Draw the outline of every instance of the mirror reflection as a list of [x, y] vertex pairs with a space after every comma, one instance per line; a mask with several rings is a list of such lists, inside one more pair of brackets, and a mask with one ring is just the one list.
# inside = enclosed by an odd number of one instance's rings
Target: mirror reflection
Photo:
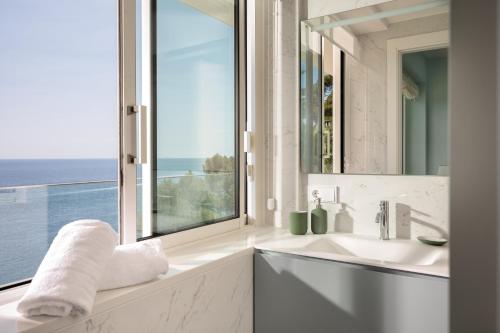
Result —
[[448, 3], [444, 1], [399, 0], [386, 2], [346, 12], [331, 14], [301, 22], [300, 85], [301, 171], [307, 173], [437, 175], [446, 176], [448, 172], [448, 46]]

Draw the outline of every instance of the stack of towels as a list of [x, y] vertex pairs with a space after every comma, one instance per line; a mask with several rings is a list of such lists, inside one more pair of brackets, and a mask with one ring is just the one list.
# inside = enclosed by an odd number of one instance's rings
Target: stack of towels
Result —
[[161, 239], [153, 239], [126, 245], [118, 245], [118, 236], [108, 223], [96, 220], [80, 220], [68, 224], [61, 228], [51, 245], [45, 257], [39, 267], [27, 291], [18, 304], [17, 310], [25, 316], [48, 315], [53, 316], [86, 315], [91, 312], [97, 291], [123, 287], [150, 281], [167, 272], [168, 268], [168, 262], [162, 247]]

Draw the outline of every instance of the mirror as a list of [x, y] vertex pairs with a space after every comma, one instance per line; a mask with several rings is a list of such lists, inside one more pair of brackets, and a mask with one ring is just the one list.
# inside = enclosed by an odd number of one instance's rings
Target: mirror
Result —
[[448, 18], [449, 6], [446, 1], [399, 0], [395, 1], [379, 0], [379, 4], [327, 15], [300, 22], [300, 130], [301, 170], [305, 173], [436, 175], [446, 176], [448, 172], [448, 56]]

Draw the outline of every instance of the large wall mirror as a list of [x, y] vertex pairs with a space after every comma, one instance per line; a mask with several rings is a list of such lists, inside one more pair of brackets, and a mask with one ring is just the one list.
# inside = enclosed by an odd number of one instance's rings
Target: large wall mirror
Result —
[[301, 22], [300, 37], [300, 88], [301, 170], [305, 173], [436, 175], [446, 176], [448, 172], [448, 67], [448, 44], [449, 6], [446, 1], [393, 0], [381, 1], [376, 5], [326, 15]]

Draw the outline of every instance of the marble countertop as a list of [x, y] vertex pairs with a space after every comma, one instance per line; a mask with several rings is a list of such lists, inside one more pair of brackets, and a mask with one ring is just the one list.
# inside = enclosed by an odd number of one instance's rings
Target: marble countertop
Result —
[[[159, 289], [168, 287], [175, 283], [206, 271], [240, 257], [253, 254], [255, 249], [274, 251], [317, 257], [325, 259], [377, 266], [400, 270], [440, 276], [448, 276], [447, 262], [437, 268], [421, 267], [417, 269], [410, 266], [371, 260], [366, 260], [339, 255], [322, 255], [314, 251], [306, 253], [297, 250], [297, 248], [308, 242], [313, 241], [326, 236], [324, 235], [293, 236], [287, 230], [270, 227], [245, 227], [238, 230], [166, 250], [170, 263], [170, 269], [168, 273], [154, 281], [139, 285], [101, 292], [97, 294], [92, 314], [103, 312], [129, 301], [154, 293]], [[21, 332], [51, 332], [72, 325], [76, 320], [80, 321], [83, 318], [57, 318], [45, 316], [27, 318], [19, 315], [16, 310], [17, 302], [27, 286], [22, 286], [0, 294], [0, 333]]]

